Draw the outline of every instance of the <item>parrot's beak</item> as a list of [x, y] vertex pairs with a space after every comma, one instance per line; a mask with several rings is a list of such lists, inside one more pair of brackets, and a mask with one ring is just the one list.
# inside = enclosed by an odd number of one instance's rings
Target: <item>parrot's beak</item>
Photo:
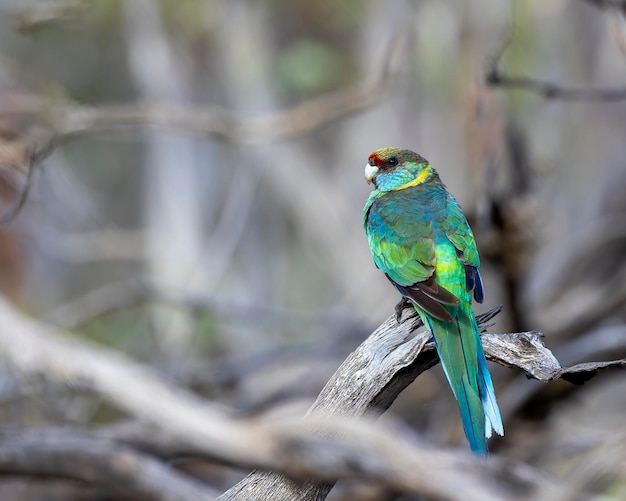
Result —
[[366, 181], [368, 182], [368, 184], [372, 183], [379, 171], [379, 169], [377, 166], [373, 166], [369, 164], [366, 164], [364, 172]]

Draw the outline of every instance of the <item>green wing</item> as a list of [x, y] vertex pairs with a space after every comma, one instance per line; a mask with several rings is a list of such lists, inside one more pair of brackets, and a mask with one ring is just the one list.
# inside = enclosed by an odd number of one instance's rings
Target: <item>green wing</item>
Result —
[[454, 246], [457, 252], [457, 256], [464, 266], [466, 284], [465, 287], [468, 292], [473, 294], [477, 302], [482, 303], [484, 296], [482, 279], [479, 271], [480, 263], [479, 257], [474, 237], [471, 229], [462, 211], [460, 206], [454, 197], [446, 192], [446, 206], [444, 210], [440, 210], [434, 217], [437, 225], [444, 233], [446, 237]]
[[400, 196], [405, 194], [388, 193], [379, 198], [374, 198], [366, 212], [365, 227], [367, 237], [375, 264], [393, 281], [400, 286], [410, 286], [417, 282], [425, 281], [431, 277], [435, 268], [435, 252], [433, 234], [433, 228], [427, 211], [416, 212], [414, 208], [414, 197]]
[[383, 271], [400, 292], [435, 317], [448, 322], [452, 317], [442, 304], [459, 305], [459, 299], [437, 283], [436, 278], [435, 225], [434, 216], [445, 210], [447, 198], [443, 189], [434, 188], [416, 190], [410, 189], [382, 194], [374, 192], [366, 205], [364, 219], [365, 229], [374, 261], [377, 267]]
[[458, 251], [458, 256], [464, 264], [478, 268], [480, 265], [479, 257], [474, 237], [470, 227], [458, 203], [454, 197], [448, 193], [446, 193], [447, 202], [444, 210], [435, 215], [435, 219], [438, 225]]

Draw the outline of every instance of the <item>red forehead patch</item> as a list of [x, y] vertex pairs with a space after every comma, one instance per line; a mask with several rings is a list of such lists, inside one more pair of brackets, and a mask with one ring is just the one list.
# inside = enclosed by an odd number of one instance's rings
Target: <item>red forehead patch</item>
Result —
[[380, 158], [376, 152], [373, 152], [368, 158], [368, 163], [373, 164], [378, 166], [382, 163]]

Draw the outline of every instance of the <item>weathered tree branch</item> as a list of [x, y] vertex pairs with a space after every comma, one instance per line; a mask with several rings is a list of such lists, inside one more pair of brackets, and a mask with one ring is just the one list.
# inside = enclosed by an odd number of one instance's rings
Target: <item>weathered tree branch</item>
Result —
[[[373, 479], [396, 490], [452, 500], [461, 490], [467, 499], [554, 499], [568, 494], [563, 487], [529, 467], [495, 457], [486, 463], [469, 455], [442, 451], [422, 444], [416, 446], [411, 438], [368, 423], [358, 423], [347, 419], [371, 410], [380, 412], [389, 406], [397, 394], [420, 373], [438, 362], [429, 340], [430, 336], [413, 318], [400, 324], [392, 317], [377, 329], [343, 364], [322, 392], [306, 420], [271, 422], [238, 421], [231, 418], [223, 410], [165, 382], [149, 370], [108, 349], [67, 337], [20, 314], [0, 300], [0, 354], [23, 375], [61, 381], [91, 389], [127, 413], [154, 425], [159, 433], [172, 438], [181, 448], [224, 463], [281, 472], [292, 478], [315, 480], [321, 484], [297, 484], [274, 473], [256, 473], [225, 495], [222, 499], [240, 499], [253, 492], [256, 499], [321, 499], [336, 479], [353, 477]], [[490, 357], [509, 365], [516, 365], [541, 380], [559, 377], [566, 373], [534, 333], [518, 335], [485, 335], [485, 348]], [[281, 496], [281, 492], [291, 492], [290, 497]], [[600, 367], [583, 367], [586, 372]], [[500, 359], [501, 348], [507, 355]]]
[[[398, 325], [394, 317], [390, 317], [348, 357], [322, 391], [308, 414], [335, 415], [359, 417], [370, 411], [382, 412], [388, 408], [402, 390], [420, 374], [439, 362], [430, 334], [416, 316]], [[543, 334], [536, 332], [514, 334], [482, 334], [482, 340], [487, 358], [505, 366], [521, 368], [530, 377], [543, 381], [572, 378], [578, 382], [591, 378], [600, 368], [624, 364], [624, 360], [597, 364], [584, 367], [562, 368], [554, 356], [542, 343]], [[286, 501], [290, 499], [315, 500], [324, 499], [332, 486], [312, 483], [297, 483], [280, 474], [271, 472], [253, 472], [221, 497], [221, 501], [227, 501], [245, 498], [253, 493], [261, 498], [271, 495], [274, 500]], [[477, 318], [482, 326], [501, 310], [497, 308]]]

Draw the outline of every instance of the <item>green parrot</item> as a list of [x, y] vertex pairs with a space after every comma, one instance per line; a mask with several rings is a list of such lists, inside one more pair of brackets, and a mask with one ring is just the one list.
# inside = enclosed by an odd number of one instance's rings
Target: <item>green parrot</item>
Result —
[[365, 179], [375, 186], [364, 208], [363, 224], [375, 265], [381, 270], [406, 300], [411, 302], [424, 324], [432, 333], [444, 372], [458, 403], [465, 433], [473, 453], [482, 456], [488, 455], [487, 439], [494, 431], [501, 435], [505, 433], [472, 308], [472, 296], [480, 303], [483, 299], [483, 284], [479, 270], [480, 262], [473, 234], [457, 201], [446, 189], [438, 174], [428, 161], [412, 151], [398, 148], [382, 148], [372, 153], [365, 168]]

